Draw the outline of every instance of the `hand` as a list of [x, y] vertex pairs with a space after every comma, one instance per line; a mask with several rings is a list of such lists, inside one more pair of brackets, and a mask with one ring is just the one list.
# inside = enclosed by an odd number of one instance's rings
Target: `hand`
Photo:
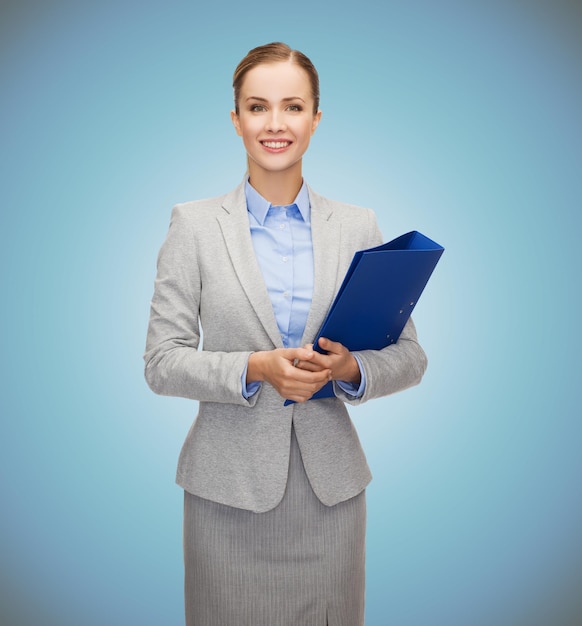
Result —
[[303, 402], [308, 400], [331, 379], [331, 372], [327, 367], [317, 366], [311, 369], [295, 367], [295, 363], [309, 363], [317, 354], [310, 347], [300, 348], [278, 349], [253, 353], [249, 356], [246, 383], [265, 381], [272, 385], [283, 398], [298, 402]]
[[[340, 380], [358, 385], [361, 381], [361, 372], [357, 361], [351, 352], [339, 342], [334, 342], [326, 338], [320, 338], [319, 346], [328, 353], [323, 354], [313, 351], [313, 356], [307, 360], [300, 360], [296, 365], [297, 368], [313, 372], [324, 370], [331, 370], [331, 380]], [[311, 344], [304, 347], [307, 349], [313, 348]]]

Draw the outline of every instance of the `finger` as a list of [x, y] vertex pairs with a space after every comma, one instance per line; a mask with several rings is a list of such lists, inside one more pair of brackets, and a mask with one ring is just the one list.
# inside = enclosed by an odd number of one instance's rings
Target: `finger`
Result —
[[298, 361], [295, 365], [295, 367], [301, 369], [312, 372], [320, 371], [323, 369], [329, 369], [310, 361]]
[[309, 370], [305, 368], [301, 368], [295, 367], [293, 372], [289, 375], [291, 379], [300, 383], [311, 384], [317, 384], [329, 380], [331, 376], [331, 371], [329, 368]]
[[295, 364], [300, 361], [309, 360], [312, 358], [314, 353], [311, 347], [306, 347], [300, 348], [290, 348], [283, 350], [284, 355], [286, 359]]
[[327, 352], [330, 352], [334, 354], [340, 354], [347, 349], [339, 342], [335, 342], [323, 337], [319, 338], [319, 346]]
[[307, 385], [294, 385], [290, 384], [285, 386], [284, 390], [279, 390], [283, 397], [298, 402], [302, 402], [308, 400], [327, 383], [330, 379], [326, 379], [318, 383], [314, 383]]

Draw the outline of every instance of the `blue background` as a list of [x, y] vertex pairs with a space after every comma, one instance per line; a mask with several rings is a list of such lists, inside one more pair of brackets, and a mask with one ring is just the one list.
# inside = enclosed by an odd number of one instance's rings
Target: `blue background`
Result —
[[1, 261], [0, 624], [12, 626], [170, 626], [182, 624], [181, 490], [173, 484], [178, 451], [197, 409], [192, 401], [154, 396], [143, 381], [142, 360], [156, 261], [174, 203], [224, 193], [241, 181], [245, 167], [244, 150], [230, 123], [232, 70], [250, 47], [280, 39], [310, 55], [321, 75], [323, 118], [304, 163], [305, 177], [320, 194], [375, 208], [386, 240], [416, 228], [445, 246], [446, 251], [414, 314], [430, 363], [422, 385], [352, 411], [375, 477], [369, 489], [367, 626], [571, 626], [582, 623], [582, 547], [580, 377], [582, 370], [580, 316], [582, 133], [582, 8], [576, 1], [369, 1], [341, 5], [301, 0], [293, 3], [79, 2], [25, 0], [0, 4]]

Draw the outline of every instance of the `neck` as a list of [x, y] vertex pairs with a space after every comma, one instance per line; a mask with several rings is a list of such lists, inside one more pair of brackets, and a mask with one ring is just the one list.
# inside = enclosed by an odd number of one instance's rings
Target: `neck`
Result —
[[296, 168], [282, 172], [266, 172], [252, 167], [252, 161], [249, 165], [250, 183], [267, 201], [276, 206], [292, 204], [296, 198], [303, 183], [301, 168], [301, 164]]

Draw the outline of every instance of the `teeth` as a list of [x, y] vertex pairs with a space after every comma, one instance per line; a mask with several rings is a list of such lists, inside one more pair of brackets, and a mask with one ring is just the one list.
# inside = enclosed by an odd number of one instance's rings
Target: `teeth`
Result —
[[282, 142], [270, 141], [268, 142], [263, 142], [263, 146], [273, 149], [278, 149], [286, 147], [289, 145], [289, 142]]

